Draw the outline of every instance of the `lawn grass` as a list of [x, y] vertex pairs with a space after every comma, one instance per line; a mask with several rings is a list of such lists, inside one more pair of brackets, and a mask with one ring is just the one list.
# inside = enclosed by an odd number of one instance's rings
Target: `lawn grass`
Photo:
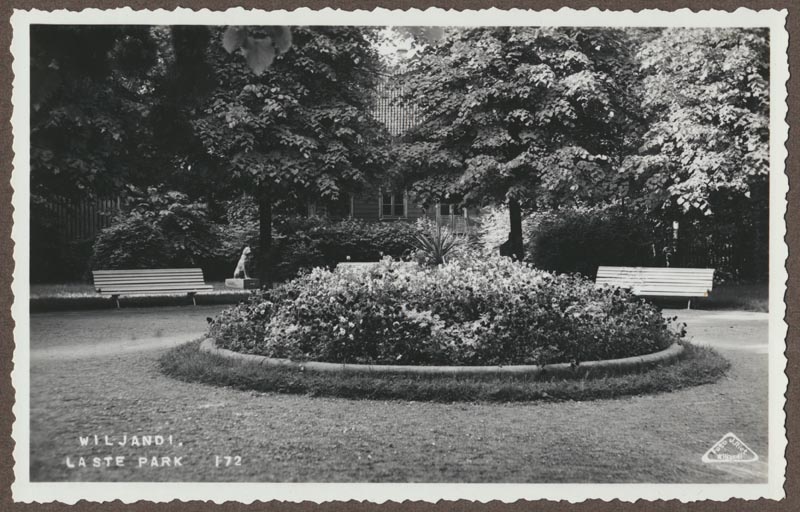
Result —
[[580, 378], [538, 378], [527, 376], [460, 376], [394, 375], [363, 373], [332, 373], [262, 366], [256, 363], [231, 360], [220, 356], [199, 351], [199, 342], [193, 342], [171, 349], [159, 359], [161, 370], [171, 377], [185, 381], [231, 387], [235, 389], [357, 399], [433, 401], [438, 402], [521, 402], [607, 399], [622, 396], [665, 392], [714, 382], [725, 374], [729, 367], [728, 361], [712, 349], [687, 344], [683, 354], [675, 361], [650, 368], [622, 374], [617, 371], [600, 372]]
[[754, 284], [721, 284], [714, 287], [708, 298], [697, 301], [697, 306], [702, 309], [729, 309], [760, 312], [768, 312], [769, 308], [769, 283], [756, 283]]
[[[59, 284], [30, 284], [30, 312], [106, 309], [116, 308], [116, 303], [112, 298], [98, 294], [92, 284], [86, 283], [63, 283]], [[192, 300], [185, 292], [175, 294], [166, 294], [120, 297], [121, 308], [142, 307], [156, 307], [192, 305]], [[199, 305], [234, 304], [246, 298], [250, 292], [226, 287], [224, 282], [207, 282], [213, 286], [212, 290], [198, 292], [195, 296], [195, 301]]]
[[[164, 334], [191, 340], [204, 335], [207, 317], [223, 306], [180, 307], [31, 314], [30, 419], [30, 478], [37, 482], [207, 482], [213, 486], [231, 482], [271, 482], [588, 483], [665, 483], [720, 484], [763, 483], [767, 482], [769, 378], [767, 354], [743, 348], [755, 344], [768, 346], [767, 319], [762, 313], [740, 321], [726, 312], [665, 311], [665, 316], [678, 315], [698, 343], [721, 343], [728, 348], [718, 349], [732, 366], [717, 382], [665, 393], [634, 395], [611, 400], [510, 402], [449, 402], [351, 399], [253, 391], [177, 380], [160, 371], [158, 359], [167, 349], [126, 351], [141, 338], [154, 338]], [[158, 455], [184, 457], [184, 467], [159, 469], [138, 467], [68, 469], [64, 457], [109, 455], [105, 446], [78, 447], [77, 437], [95, 433], [119, 436], [124, 434], [172, 434], [183, 446], [162, 447]], [[726, 433], [732, 431], [763, 459], [745, 466], [703, 464], [701, 456]], [[214, 455], [242, 455], [242, 466], [214, 467]], [[113, 453], [136, 460], [142, 448], [116, 446]], [[50, 351], [71, 354], [69, 358], [45, 357]], [[102, 343], [104, 350], [84, 350]]]
[[50, 298], [87, 297], [98, 295], [91, 283], [75, 282], [71, 283], [50, 283], [42, 284], [38, 283], [29, 285], [30, 299]]
[[[716, 284], [706, 298], [696, 297], [691, 298], [691, 309], [702, 310], [731, 310], [757, 312], [769, 312], [769, 287], [768, 283], [748, 283], [744, 284]], [[648, 297], [648, 300], [665, 309], [686, 309], [688, 298], [680, 297]]]
[[[30, 299], [65, 298], [95, 297], [98, 295], [92, 283], [76, 282], [70, 283], [48, 283], [44, 284], [38, 283], [30, 285]], [[236, 293], [243, 294], [247, 292], [226, 287], [224, 282], [217, 282], [215, 281], [206, 283], [212, 285], [214, 289], [207, 291], [199, 292], [198, 295], [212, 295]]]

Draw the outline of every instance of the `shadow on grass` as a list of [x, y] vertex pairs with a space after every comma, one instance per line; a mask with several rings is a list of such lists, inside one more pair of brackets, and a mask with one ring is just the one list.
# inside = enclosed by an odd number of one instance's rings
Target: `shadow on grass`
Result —
[[[56, 311], [112, 309], [116, 309], [116, 303], [111, 297], [99, 295], [92, 284], [82, 283], [66, 283], [62, 284], [30, 284], [30, 311], [34, 313]], [[184, 293], [138, 296], [121, 296], [120, 301], [121, 308], [144, 307], [166, 307], [192, 305], [192, 297]], [[249, 297], [249, 291], [227, 288], [224, 283], [216, 282], [207, 282], [213, 286], [212, 290], [200, 292], [195, 295], [196, 303], [200, 305], [216, 305], [235, 304]]]
[[[49, 297], [31, 298], [29, 302], [31, 313], [59, 311], [74, 311], [116, 309], [116, 304], [114, 299], [95, 294], [95, 296], [83, 297]], [[163, 307], [189, 306], [193, 304], [191, 296], [184, 294], [177, 294], [173, 295], [133, 296], [120, 298], [120, 308]], [[235, 304], [245, 299], [247, 295], [240, 292], [233, 292], [229, 293], [219, 293], [199, 294], [195, 296], [197, 306]]]
[[672, 362], [622, 374], [612, 371], [600, 372], [580, 378], [535, 378], [523, 376], [447, 376], [358, 373], [333, 373], [264, 366], [254, 363], [233, 360], [199, 351], [200, 342], [196, 341], [171, 349], [159, 359], [161, 370], [167, 375], [180, 380], [229, 387], [237, 389], [355, 399], [402, 400], [448, 402], [461, 401], [498, 402], [591, 400], [671, 391], [714, 382], [723, 376], [729, 367], [728, 361], [712, 349], [687, 344], [682, 355]]
[[[748, 284], [716, 284], [707, 298], [693, 298], [691, 305], [692, 309], [703, 310], [731, 310], [761, 312], [769, 312], [769, 283], [752, 283]], [[684, 309], [687, 305], [687, 298], [650, 298], [653, 302], [663, 308]]]

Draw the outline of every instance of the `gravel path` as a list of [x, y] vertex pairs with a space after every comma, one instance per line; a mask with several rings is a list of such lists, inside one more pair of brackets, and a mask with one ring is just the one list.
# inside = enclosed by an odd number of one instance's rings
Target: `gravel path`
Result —
[[[671, 393], [589, 402], [514, 404], [429, 403], [364, 401], [246, 392], [176, 381], [159, 374], [156, 359], [167, 347], [199, 337], [205, 331], [205, 316], [213, 316], [221, 307], [148, 308], [31, 315], [31, 480], [36, 481], [88, 480], [93, 481], [249, 481], [520, 482], [762, 482], [766, 480], [767, 426], [767, 322], [765, 314], [697, 311], [666, 311], [667, 316], [679, 315], [696, 341], [718, 347], [733, 365], [729, 375], [717, 383]], [[702, 454], [727, 432], [733, 432], [762, 458], [758, 463], [717, 465], [701, 463]], [[163, 435], [166, 443], [160, 446], [131, 446], [132, 436]], [[124, 466], [92, 468], [92, 456], [104, 467], [106, 456], [125, 456]], [[98, 435], [98, 445], [81, 446], [79, 438]], [[90, 467], [67, 467], [78, 462], [83, 456]], [[104, 436], [115, 445], [106, 447]]]

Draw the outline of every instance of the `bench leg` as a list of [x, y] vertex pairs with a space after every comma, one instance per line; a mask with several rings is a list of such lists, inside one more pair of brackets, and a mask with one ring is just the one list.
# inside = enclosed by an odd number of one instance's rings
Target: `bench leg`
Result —
[[687, 302], [687, 310], [690, 310], [691, 308], [691, 300], [690, 298]]
[[190, 295], [192, 299], [194, 307], [195, 305], [196, 307], [196, 302], [195, 295], [196, 294], [192, 293]]
[[114, 300], [115, 300], [117, 309], [121, 309], [120, 308], [119, 296], [118, 295], [114, 295], [116, 296], [113, 296]]

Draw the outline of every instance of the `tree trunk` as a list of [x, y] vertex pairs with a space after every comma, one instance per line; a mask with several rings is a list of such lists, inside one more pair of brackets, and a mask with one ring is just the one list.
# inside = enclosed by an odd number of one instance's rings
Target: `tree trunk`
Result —
[[510, 227], [509, 238], [509, 247], [512, 257], [518, 261], [522, 261], [524, 257], [524, 253], [522, 227], [522, 217], [521, 206], [517, 200], [510, 200], [509, 203]]
[[271, 287], [272, 283], [272, 221], [272, 215], [271, 192], [269, 186], [262, 184], [259, 188], [258, 199], [259, 233], [258, 275], [261, 282], [262, 287]]

